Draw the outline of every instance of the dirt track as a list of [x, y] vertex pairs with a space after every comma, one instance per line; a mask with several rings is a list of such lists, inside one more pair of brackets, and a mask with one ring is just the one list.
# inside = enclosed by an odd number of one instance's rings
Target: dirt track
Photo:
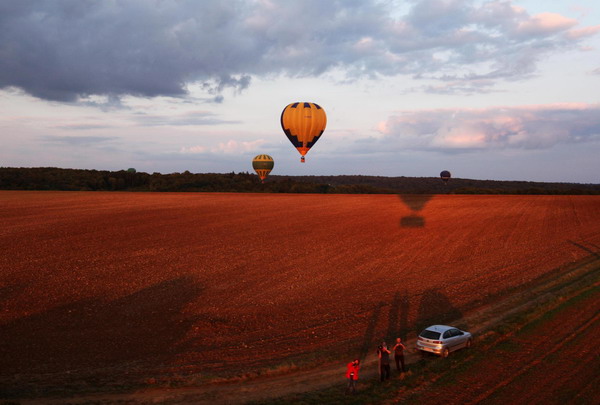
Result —
[[217, 376], [229, 377], [292, 362], [310, 368], [312, 354], [330, 360], [367, 354], [380, 339], [405, 336], [431, 320], [441, 321], [462, 318], [477, 301], [482, 306], [507, 289], [516, 288], [598, 251], [600, 240], [600, 198], [582, 196], [402, 196], [331, 196], [303, 195], [0, 192], [0, 248], [7, 253], [0, 258], [0, 293], [5, 306], [1, 315], [0, 382], [13, 398], [135, 391], [158, 385], [200, 385]]

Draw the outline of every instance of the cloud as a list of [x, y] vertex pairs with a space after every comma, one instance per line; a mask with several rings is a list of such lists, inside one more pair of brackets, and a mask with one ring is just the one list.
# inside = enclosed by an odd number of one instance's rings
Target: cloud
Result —
[[101, 136], [46, 136], [42, 138], [45, 142], [72, 146], [83, 147], [93, 146], [103, 144], [118, 139], [117, 137]]
[[216, 114], [206, 111], [192, 111], [176, 115], [155, 115], [142, 113], [138, 113], [134, 116], [134, 120], [139, 124], [143, 126], [186, 126], [209, 125], [214, 125], [238, 123], [240, 121], [224, 120], [217, 117]]
[[246, 1], [190, 0], [167, 2], [158, 0], [98, 1], [65, 0], [59, 1], [28, 0], [1, 3], [0, 14], [0, 88], [19, 88], [39, 98], [67, 102], [76, 102], [100, 95], [106, 97], [107, 107], [119, 106], [119, 97], [126, 95], [146, 97], [162, 96], [185, 97], [191, 84], [197, 84], [216, 102], [222, 102], [224, 89], [241, 92], [252, 84], [252, 77], [271, 77], [276, 74], [294, 77], [318, 76], [333, 70], [344, 72], [348, 78], [405, 75], [442, 82], [447, 91], [472, 92], [484, 91], [500, 81], [526, 78], [535, 72], [537, 61], [547, 54], [573, 48], [582, 39], [598, 32], [596, 27], [575, 28], [577, 20], [551, 12], [533, 15], [505, 0], [494, 0], [481, 3], [469, 0], [414, 0], [403, 15], [393, 2], [374, 0], [333, 2], [317, 0]]
[[529, 35], [527, 36], [550, 34], [566, 30], [576, 25], [577, 25], [577, 20], [568, 18], [556, 13], [541, 13], [525, 20], [519, 23], [517, 27], [517, 33], [521, 35]]
[[180, 96], [186, 94], [186, 83], [193, 81], [212, 80], [218, 88], [248, 85], [245, 76], [238, 77], [237, 72], [241, 64], [249, 60], [248, 53], [253, 51], [253, 45], [244, 40], [244, 2], [223, 2], [216, 0], [171, 2], [134, 0], [118, 2], [84, 2], [77, 0], [64, 0], [59, 2], [28, 1], [2, 5], [0, 24], [3, 28], [0, 35], [0, 87], [14, 86], [22, 88], [29, 93], [40, 98], [62, 101], [71, 101], [93, 94], [155, 96]]
[[65, 124], [67, 125], [62, 125], [54, 127], [54, 128], [67, 130], [72, 130], [76, 131], [83, 130], [88, 130], [103, 129], [112, 128], [112, 126], [111, 125], [99, 124]]
[[596, 26], [583, 27], [585, 28], [577, 29], [573, 29], [568, 31], [566, 36], [570, 39], [578, 39], [594, 35], [600, 32], [600, 25], [594, 25]]
[[548, 105], [475, 109], [447, 109], [420, 111], [403, 111], [378, 124], [377, 130], [386, 136], [380, 141], [410, 149], [435, 150], [454, 152], [493, 149], [548, 149], [560, 143], [600, 142], [600, 104], [555, 104]]
[[185, 154], [201, 154], [209, 152], [209, 148], [202, 146], [193, 146], [191, 147], [183, 147], [180, 149], [180, 153]]
[[183, 147], [180, 149], [180, 153], [185, 154], [202, 154], [209, 153], [222, 155], [223, 154], [243, 154], [249, 152], [256, 151], [267, 142], [263, 139], [252, 141], [242, 141], [230, 140], [226, 142], [222, 142], [217, 145], [212, 147], [200, 146], [200, 145], [188, 147]]

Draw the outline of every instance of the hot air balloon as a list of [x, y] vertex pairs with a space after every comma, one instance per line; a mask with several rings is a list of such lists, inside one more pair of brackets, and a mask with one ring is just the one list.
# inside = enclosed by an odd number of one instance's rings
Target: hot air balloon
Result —
[[441, 180], [442, 179], [446, 184], [451, 177], [451, 173], [449, 171], [445, 170], [440, 173]]
[[314, 103], [304, 102], [296, 102], [285, 107], [281, 115], [281, 125], [284, 132], [290, 141], [301, 155], [301, 162], [305, 163], [305, 155], [318, 140], [325, 129], [327, 121], [325, 111], [318, 105]]
[[274, 159], [270, 156], [265, 154], [261, 154], [254, 157], [252, 161], [252, 165], [254, 169], [263, 183], [265, 179], [274, 167]]

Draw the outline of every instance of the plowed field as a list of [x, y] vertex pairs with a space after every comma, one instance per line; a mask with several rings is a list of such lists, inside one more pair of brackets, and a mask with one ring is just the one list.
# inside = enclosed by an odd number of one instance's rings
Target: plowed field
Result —
[[0, 193], [0, 386], [13, 396], [58, 395], [57, 387], [70, 392], [119, 389], [158, 382], [166, 375], [184, 380], [232, 376], [289, 363], [312, 365], [317, 361], [357, 356], [371, 351], [377, 341], [408, 335], [425, 324], [449, 322], [511, 290], [518, 289], [600, 250], [600, 196], [432, 196], [348, 195], [202, 194], [14, 192]]

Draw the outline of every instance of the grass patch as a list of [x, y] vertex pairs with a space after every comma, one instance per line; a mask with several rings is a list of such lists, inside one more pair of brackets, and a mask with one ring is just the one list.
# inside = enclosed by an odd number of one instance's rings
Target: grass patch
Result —
[[506, 340], [499, 343], [495, 346], [496, 349], [500, 351], [510, 353], [514, 353], [520, 351], [523, 347], [518, 343], [512, 340]]
[[535, 332], [535, 329], [544, 323], [550, 321], [563, 311], [572, 307], [600, 292], [600, 286], [594, 286], [566, 300], [562, 297], [558, 297], [553, 301], [561, 303], [559, 305], [547, 311], [545, 311], [538, 317], [522, 327], [519, 332], [519, 334], [527, 335]]
[[597, 403], [598, 399], [597, 397], [585, 396], [579, 396], [579, 392], [574, 390], [565, 390], [557, 394], [556, 399], [556, 403], [564, 404], [577, 405], [588, 405], [592, 404]]

